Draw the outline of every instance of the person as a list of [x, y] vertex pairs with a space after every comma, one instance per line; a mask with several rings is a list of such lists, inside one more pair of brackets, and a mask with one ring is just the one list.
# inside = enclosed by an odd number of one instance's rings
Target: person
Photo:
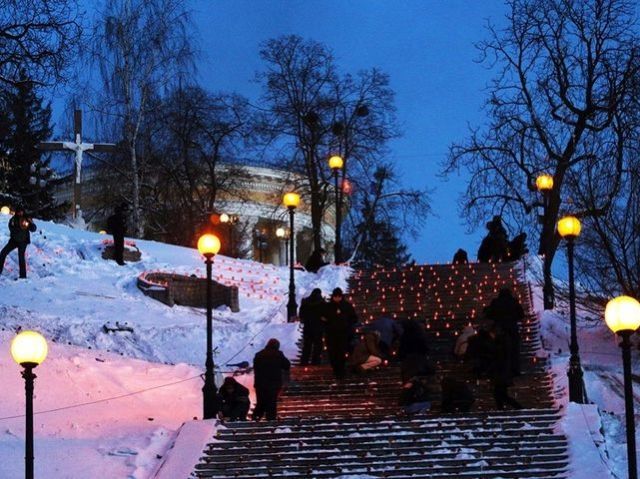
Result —
[[303, 299], [299, 311], [299, 316], [303, 326], [303, 347], [300, 362], [303, 366], [308, 364], [310, 359], [312, 364], [316, 365], [320, 364], [323, 345], [324, 327], [323, 316], [325, 304], [320, 288], [315, 288], [309, 296]]
[[280, 350], [280, 342], [276, 339], [272, 337], [267, 343], [264, 349], [257, 353], [254, 358], [254, 386], [256, 394], [256, 403], [252, 417], [254, 421], [259, 421], [264, 415], [268, 421], [276, 420], [277, 415], [277, 403], [278, 397], [283, 386], [283, 378], [290, 372], [290, 362]]
[[502, 288], [499, 293], [498, 297], [493, 299], [489, 305], [484, 310], [484, 314], [486, 318], [493, 321], [499, 325], [509, 336], [511, 350], [510, 353], [510, 362], [512, 366], [514, 375], [520, 375], [520, 340], [519, 325], [524, 319], [524, 310], [519, 302], [508, 288]]
[[223, 417], [232, 421], [245, 421], [250, 407], [249, 390], [238, 382], [235, 378], [230, 376], [225, 378], [224, 382], [219, 391], [219, 396], [221, 407], [221, 412]]
[[463, 264], [468, 264], [468, 255], [466, 251], [464, 249], [460, 248], [461, 249], [458, 249], [454, 255], [452, 263], [456, 265]]
[[327, 252], [321, 248], [313, 251], [312, 255], [308, 259], [305, 265], [305, 269], [309, 272], [316, 273], [320, 270], [319, 269], [328, 264], [325, 260], [324, 256]]
[[449, 376], [445, 376], [441, 382], [441, 389], [442, 393], [441, 408], [443, 413], [453, 413], [457, 411], [465, 413], [469, 412], [475, 400], [472, 390], [465, 382]]
[[526, 244], [526, 233], [521, 233], [509, 242], [509, 251], [508, 258], [505, 258], [505, 260], [512, 261], [516, 261], [523, 257], [529, 251]]
[[402, 326], [402, 332], [398, 352], [399, 359], [402, 361], [401, 366], [401, 374], [403, 383], [407, 382], [411, 377], [431, 374], [433, 368], [428, 359], [429, 347], [429, 341], [424, 326], [415, 320], [408, 319], [403, 321]]
[[476, 334], [469, 338], [466, 352], [465, 359], [471, 363], [473, 373], [478, 379], [490, 375], [492, 359], [492, 340], [489, 333], [491, 325], [489, 321], [481, 324]]
[[14, 215], [9, 221], [8, 225], [10, 233], [10, 239], [0, 252], [0, 274], [2, 273], [6, 259], [9, 253], [15, 249], [18, 249], [19, 270], [19, 276], [22, 280], [27, 278], [27, 272], [25, 254], [27, 246], [31, 243], [30, 233], [35, 232], [37, 228], [33, 221], [25, 215], [25, 211], [22, 207], [18, 207]]
[[355, 327], [357, 323], [357, 316], [354, 308], [344, 297], [343, 291], [339, 288], [335, 288], [332, 293], [330, 302], [325, 306], [326, 330], [326, 340], [330, 363], [335, 377], [339, 380], [343, 379], [345, 375], [346, 357], [349, 351], [351, 339], [355, 334]]
[[505, 403], [516, 409], [522, 409], [523, 407], [519, 402], [508, 394], [508, 387], [513, 384], [513, 369], [511, 363], [511, 354], [510, 335], [504, 330], [500, 324], [494, 323], [491, 329], [490, 334], [492, 341], [492, 349], [491, 378], [493, 386], [493, 392], [496, 408], [500, 410], [504, 409]]
[[369, 331], [364, 334], [363, 339], [357, 344], [349, 359], [349, 364], [355, 372], [361, 373], [379, 366], [382, 362], [382, 354], [379, 348], [380, 333], [376, 331]]
[[126, 208], [126, 204], [123, 203], [115, 208], [113, 215], [108, 218], [107, 223], [108, 232], [113, 235], [114, 249], [114, 258], [118, 265], [124, 265], [124, 240], [126, 233], [126, 225], [127, 221], [125, 216]]
[[403, 384], [400, 399], [400, 404], [403, 408], [403, 413], [410, 415], [414, 414], [425, 413], [429, 411], [431, 407], [431, 400], [429, 392], [428, 380], [424, 377], [415, 377]]
[[379, 343], [379, 349], [383, 356], [387, 358], [391, 355], [392, 346], [402, 337], [402, 327], [399, 321], [394, 320], [387, 316], [380, 316], [369, 324], [366, 328], [366, 331], [376, 331], [380, 334]]
[[508, 237], [500, 216], [496, 214], [491, 221], [486, 224], [486, 227], [488, 231], [487, 235], [483, 239], [477, 254], [478, 262], [498, 262], [504, 260], [508, 255]]

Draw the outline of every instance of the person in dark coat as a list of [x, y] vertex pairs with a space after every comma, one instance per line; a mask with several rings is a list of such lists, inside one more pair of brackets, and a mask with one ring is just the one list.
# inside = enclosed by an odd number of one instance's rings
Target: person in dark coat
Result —
[[492, 340], [492, 359], [491, 378], [493, 386], [493, 391], [497, 409], [502, 410], [506, 403], [516, 409], [522, 409], [522, 405], [508, 394], [508, 387], [513, 384], [513, 370], [511, 362], [511, 353], [510, 336], [498, 323], [494, 323], [490, 333]]
[[25, 254], [27, 246], [30, 244], [30, 233], [37, 230], [36, 226], [31, 219], [26, 216], [23, 208], [17, 208], [14, 216], [9, 221], [8, 225], [10, 233], [10, 239], [0, 253], [0, 274], [2, 273], [7, 255], [15, 249], [18, 249], [19, 269], [19, 277], [23, 279], [27, 278], [27, 272]]
[[509, 253], [508, 258], [505, 258], [505, 260], [510, 261], [516, 261], [523, 257], [528, 251], [526, 243], [526, 233], [521, 233], [509, 242]]
[[320, 364], [323, 347], [324, 326], [323, 315], [325, 311], [325, 302], [320, 289], [316, 287], [309, 296], [303, 299], [299, 311], [299, 316], [303, 326], [303, 347], [300, 361], [301, 365], [307, 365], [311, 358], [311, 363], [315, 365]]
[[469, 412], [475, 400], [472, 390], [466, 383], [455, 378], [448, 376], [442, 379], [441, 384], [442, 397], [441, 406], [442, 412], [447, 413], [453, 413], [457, 411], [465, 413]]
[[365, 327], [365, 331], [377, 331], [380, 335], [379, 348], [383, 356], [388, 358], [391, 354], [392, 346], [402, 337], [402, 327], [400, 321], [394, 320], [387, 316], [380, 316]]
[[402, 327], [403, 331], [400, 339], [400, 343], [398, 351], [398, 357], [402, 361], [401, 368], [401, 374], [403, 383], [407, 382], [411, 377], [418, 376], [427, 375], [432, 373], [433, 368], [428, 359], [429, 347], [429, 340], [424, 326], [419, 321], [409, 319], [402, 322]]
[[481, 325], [476, 334], [472, 336], [468, 339], [468, 344], [465, 359], [471, 364], [473, 373], [478, 378], [486, 377], [490, 374], [492, 366], [492, 339], [489, 332], [490, 328], [490, 323]]
[[345, 375], [346, 356], [349, 353], [351, 340], [355, 337], [355, 329], [357, 322], [357, 316], [355, 310], [351, 304], [344, 298], [344, 294], [340, 288], [335, 288], [332, 294], [331, 299], [325, 307], [326, 329], [326, 339], [330, 362], [336, 379], [343, 379]]
[[267, 342], [266, 347], [255, 355], [254, 360], [254, 386], [256, 393], [256, 405], [253, 412], [253, 420], [258, 422], [264, 415], [268, 421], [275, 420], [277, 416], [277, 402], [279, 394], [283, 386], [283, 380], [290, 370], [290, 362], [280, 350], [280, 344], [277, 339], [273, 338]]
[[328, 264], [329, 263], [325, 261], [324, 256], [327, 252], [321, 248], [314, 251], [308, 259], [305, 265], [305, 269], [309, 272], [318, 273], [319, 269]]
[[120, 265], [124, 265], [124, 240], [126, 233], [126, 228], [127, 220], [125, 215], [126, 211], [126, 204], [122, 204], [115, 208], [114, 214], [107, 219], [107, 226], [108, 232], [113, 235], [114, 249], [114, 260]]
[[500, 216], [496, 215], [486, 226], [488, 233], [482, 241], [477, 256], [479, 262], [496, 262], [503, 261], [508, 255], [508, 248], [509, 246], [507, 233], [502, 223], [502, 220]]
[[452, 263], [457, 265], [458, 264], [468, 264], [468, 255], [466, 251], [462, 248], [458, 249], [454, 255]]
[[519, 325], [524, 319], [524, 310], [521, 305], [508, 288], [502, 288], [499, 293], [498, 297], [493, 299], [489, 305], [485, 308], [484, 313], [485, 317], [493, 321], [501, 327], [509, 336], [511, 350], [510, 353], [510, 362], [512, 366], [514, 375], [520, 375], [520, 340]]
[[227, 419], [234, 421], [238, 420], [245, 421], [250, 407], [249, 390], [238, 382], [232, 377], [226, 377], [223, 384], [219, 390], [219, 396], [222, 416]]

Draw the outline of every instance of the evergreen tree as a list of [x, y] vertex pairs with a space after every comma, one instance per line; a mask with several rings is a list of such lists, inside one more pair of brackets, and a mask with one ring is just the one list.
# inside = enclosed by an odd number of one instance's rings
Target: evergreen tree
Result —
[[23, 81], [12, 87], [7, 88], [3, 93], [2, 103], [3, 107], [3, 117], [0, 121], [0, 150], [2, 157], [0, 164], [0, 186], [3, 190], [5, 198], [15, 206], [19, 203], [28, 214], [45, 219], [57, 218], [61, 216], [62, 210], [60, 205], [56, 205], [53, 195], [54, 182], [51, 169], [49, 168], [50, 156], [37, 149], [39, 142], [48, 140], [51, 135], [51, 109], [37, 93], [34, 83], [24, 77]]
[[[362, 240], [355, 263], [360, 267], [366, 269], [370, 269], [376, 266], [391, 267], [400, 266], [408, 263], [411, 259], [411, 255], [407, 252], [407, 247], [401, 240], [397, 233], [397, 228], [393, 225], [391, 221], [385, 218], [375, 218], [367, 222], [360, 225], [363, 233]], [[366, 218], [370, 217], [370, 206], [368, 201], [365, 201], [361, 217]]]

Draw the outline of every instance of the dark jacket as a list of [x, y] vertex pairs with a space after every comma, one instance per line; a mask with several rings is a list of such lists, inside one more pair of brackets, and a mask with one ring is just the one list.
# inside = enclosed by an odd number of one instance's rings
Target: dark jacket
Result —
[[280, 350], [267, 347], [256, 354], [254, 358], [254, 387], [259, 388], [273, 390], [278, 390], [282, 388], [283, 382], [283, 375], [290, 370], [290, 362]]
[[322, 252], [315, 250], [311, 255], [307, 261], [305, 265], [305, 269], [309, 272], [317, 273], [320, 268], [328, 264], [328, 263], [324, 261], [322, 256]]
[[510, 336], [505, 331], [499, 330], [493, 339], [491, 346], [491, 357], [492, 361], [491, 368], [491, 375], [493, 380], [497, 383], [508, 385], [512, 384], [513, 374], [511, 348], [512, 348]]
[[338, 303], [332, 300], [331, 300], [325, 305], [326, 330], [327, 336], [339, 336], [344, 335], [349, 336], [353, 331], [358, 321], [357, 315], [353, 306], [344, 299]]
[[326, 307], [326, 303], [321, 295], [318, 297], [314, 297], [313, 295], [302, 299], [299, 311], [299, 316], [304, 328], [305, 332], [313, 334], [320, 333], [324, 330], [324, 323], [322, 319]]
[[524, 311], [522, 307], [515, 297], [506, 289], [500, 291], [499, 296], [491, 301], [491, 303], [485, 308], [484, 313], [487, 318], [492, 320], [513, 337], [517, 337], [519, 324], [524, 318]]
[[10, 238], [16, 243], [22, 245], [30, 244], [30, 233], [37, 230], [36, 226], [31, 219], [23, 215], [23, 216], [14, 215], [9, 222]]
[[124, 237], [126, 234], [126, 217], [122, 211], [118, 211], [107, 219], [107, 228], [109, 233], [116, 237]]
[[380, 333], [380, 341], [389, 347], [393, 344], [395, 340], [400, 338], [402, 334], [402, 327], [399, 321], [394, 320], [386, 316], [382, 316], [369, 324], [366, 330], [372, 331], [376, 331]]
[[415, 320], [405, 320], [402, 324], [403, 332], [400, 340], [400, 344], [398, 353], [400, 358], [402, 359], [412, 355], [426, 355], [429, 351], [429, 340], [425, 329], [422, 324]]

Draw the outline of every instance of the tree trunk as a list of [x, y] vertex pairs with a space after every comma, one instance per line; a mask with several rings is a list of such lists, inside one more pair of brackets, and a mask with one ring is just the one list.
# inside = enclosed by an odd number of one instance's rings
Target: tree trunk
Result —
[[142, 219], [140, 204], [140, 185], [138, 171], [138, 162], [136, 149], [134, 143], [130, 143], [130, 150], [131, 168], [133, 176], [133, 180], [132, 184], [133, 188], [132, 193], [133, 212], [133, 217], [135, 236], [140, 239], [144, 233], [144, 227]]

